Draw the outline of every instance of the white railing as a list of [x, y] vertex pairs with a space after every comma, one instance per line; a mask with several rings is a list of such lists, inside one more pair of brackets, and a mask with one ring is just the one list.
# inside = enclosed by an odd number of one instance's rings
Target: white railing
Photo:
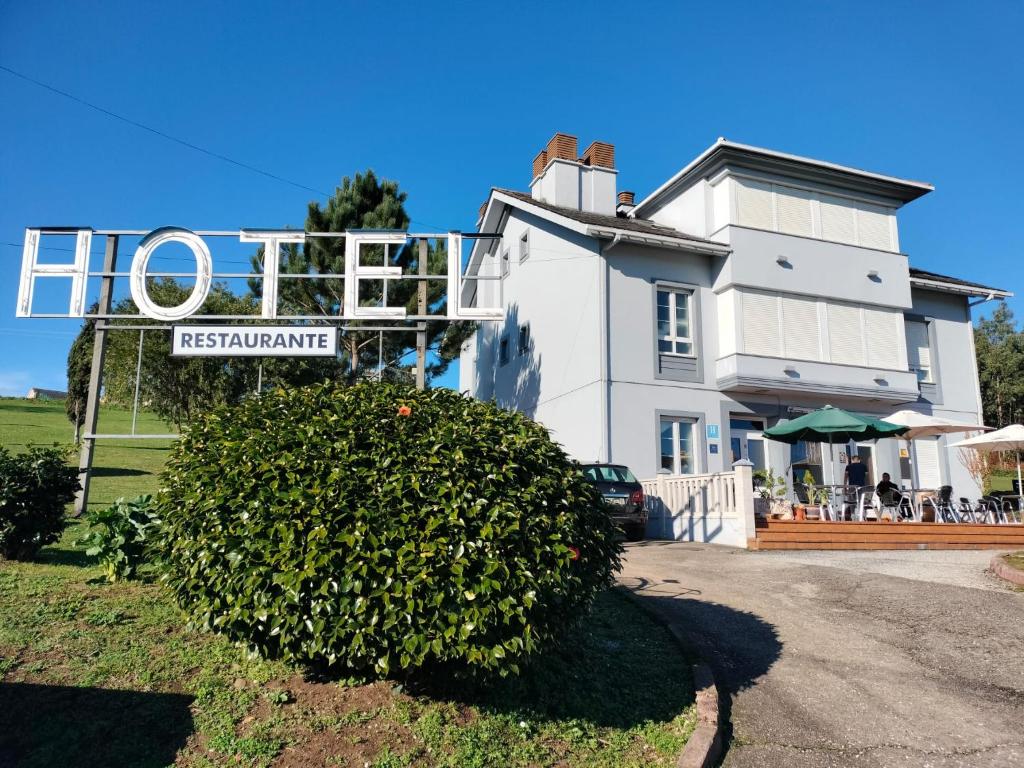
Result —
[[660, 475], [654, 479], [641, 481], [649, 517], [647, 534], [664, 539], [718, 543], [746, 548], [754, 537], [754, 500], [751, 474], [752, 468], [747, 462], [738, 462], [734, 467], [734, 471], [694, 475]]

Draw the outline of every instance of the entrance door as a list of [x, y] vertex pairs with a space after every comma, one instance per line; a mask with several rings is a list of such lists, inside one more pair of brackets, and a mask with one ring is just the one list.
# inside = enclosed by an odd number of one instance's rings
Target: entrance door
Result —
[[730, 418], [731, 452], [733, 462], [743, 459], [749, 460], [754, 466], [754, 470], [767, 468], [765, 441], [762, 435], [765, 427], [763, 420], [743, 418]]

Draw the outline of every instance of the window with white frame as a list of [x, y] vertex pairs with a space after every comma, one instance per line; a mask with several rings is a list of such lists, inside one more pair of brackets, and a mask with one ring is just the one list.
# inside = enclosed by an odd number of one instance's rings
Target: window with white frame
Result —
[[517, 354], [522, 355], [528, 353], [530, 344], [530, 329], [529, 325], [520, 325], [518, 332]]
[[528, 259], [529, 255], [529, 232], [524, 232], [520, 238], [519, 243], [519, 262], [522, 263]]
[[927, 321], [906, 319], [905, 323], [908, 359], [908, 367], [910, 371], [915, 372], [920, 383], [933, 383], [933, 365], [930, 344], [929, 326]]
[[659, 286], [657, 290], [657, 336], [659, 353], [692, 356], [694, 352], [692, 324], [692, 291], [682, 289]]
[[510, 272], [510, 255], [507, 249], [502, 252], [501, 261], [501, 275], [503, 279], [508, 276]]
[[659, 422], [659, 437], [660, 465], [661, 469], [675, 475], [695, 474], [695, 466], [694, 419], [678, 417], [661, 416]]

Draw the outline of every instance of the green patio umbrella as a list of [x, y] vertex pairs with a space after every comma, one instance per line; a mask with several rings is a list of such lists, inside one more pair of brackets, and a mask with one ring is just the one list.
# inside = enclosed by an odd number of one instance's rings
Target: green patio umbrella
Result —
[[[907, 427], [868, 417], [859, 416], [838, 408], [827, 405], [822, 409], [808, 413], [765, 430], [762, 435], [770, 439], [790, 444], [806, 440], [828, 443], [832, 446], [853, 441], [873, 440], [901, 435]], [[831, 459], [834, 468], [834, 452]]]

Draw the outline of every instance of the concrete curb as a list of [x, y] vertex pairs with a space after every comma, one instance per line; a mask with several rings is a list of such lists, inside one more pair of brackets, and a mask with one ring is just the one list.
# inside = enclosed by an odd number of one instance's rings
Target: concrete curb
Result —
[[656, 621], [667, 628], [677, 643], [686, 653], [697, 656], [700, 660], [693, 665], [693, 674], [697, 715], [697, 725], [677, 759], [675, 768], [711, 768], [722, 754], [722, 727], [719, 694], [711, 668], [701, 657], [700, 653], [690, 641], [683, 631], [646, 605], [628, 588], [619, 584], [618, 589]]
[[990, 562], [990, 570], [997, 576], [1017, 586], [1024, 586], [1024, 572], [1011, 566], [1003, 561], [1003, 554], [993, 556]]

